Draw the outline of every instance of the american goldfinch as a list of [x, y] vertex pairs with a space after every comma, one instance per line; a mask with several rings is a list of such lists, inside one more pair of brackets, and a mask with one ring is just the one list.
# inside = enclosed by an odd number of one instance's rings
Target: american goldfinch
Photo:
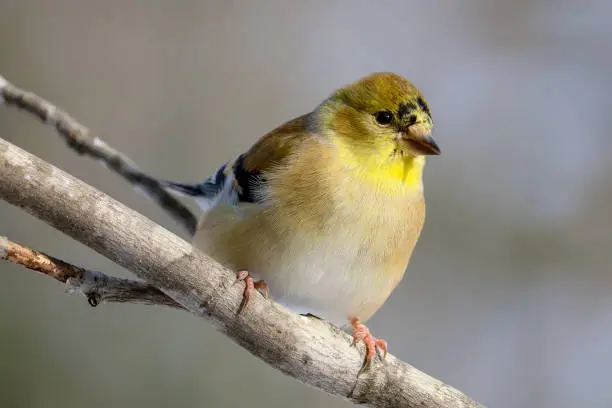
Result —
[[433, 121], [428, 105], [420, 91], [409, 81], [393, 73], [374, 73], [337, 90], [311, 112], [295, 118], [266, 134], [245, 153], [220, 167], [216, 173], [201, 184], [191, 185], [168, 182], [169, 189], [194, 197], [204, 211], [192, 243], [223, 264], [238, 271], [238, 279], [245, 281], [244, 306], [254, 288], [269, 291], [273, 299], [298, 313], [313, 315], [340, 326], [352, 324], [354, 343], [364, 341], [366, 348], [365, 368], [369, 365], [378, 348], [386, 353], [386, 341], [374, 337], [363, 323], [379, 309], [402, 278], [423, 225], [425, 214], [422, 179], [426, 155], [438, 155], [441, 151], [431, 136]]

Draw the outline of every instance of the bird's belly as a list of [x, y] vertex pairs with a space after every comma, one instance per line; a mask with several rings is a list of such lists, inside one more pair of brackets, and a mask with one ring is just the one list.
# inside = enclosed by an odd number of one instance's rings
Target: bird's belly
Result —
[[[272, 263], [265, 265], [254, 265], [253, 273], [268, 283], [273, 299], [297, 313], [310, 313], [340, 326], [346, 324], [349, 318], [356, 317], [365, 322], [383, 304], [402, 277], [407, 262], [396, 266], [394, 271], [382, 264], [375, 264], [364, 260], [368, 253], [358, 253], [347, 248], [339, 248], [332, 242], [320, 242], [301, 255], [296, 255], [304, 243], [297, 237], [294, 244], [289, 246], [284, 256], [287, 262]], [[279, 270], [286, 271], [278, 274]]]
[[402, 278], [420, 228], [408, 225], [403, 228], [374, 228], [361, 224], [361, 229], [352, 228], [350, 223], [340, 226], [330, 225], [314, 237], [311, 231], [294, 223], [288, 223], [286, 228], [278, 228], [277, 216], [269, 218], [261, 214], [242, 215], [239, 219], [225, 216], [214, 211], [208, 221], [204, 221], [193, 243], [230, 268], [248, 270], [255, 279], [262, 279], [266, 281], [273, 299], [297, 313], [310, 313], [340, 326], [345, 324], [349, 318], [356, 317], [363, 321], [367, 320], [384, 302]]

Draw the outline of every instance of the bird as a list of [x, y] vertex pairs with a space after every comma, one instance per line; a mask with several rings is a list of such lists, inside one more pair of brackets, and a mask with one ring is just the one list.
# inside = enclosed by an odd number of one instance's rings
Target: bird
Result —
[[252, 292], [258, 290], [294, 312], [319, 318], [352, 332], [353, 344], [365, 343], [364, 368], [368, 368], [376, 354], [387, 353], [387, 342], [372, 335], [365, 323], [385, 302], [404, 275], [425, 220], [425, 205], [422, 178], [426, 156], [440, 154], [440, 148], [432, 137], [433, 121], [429, 106], [421, 92], [408, 79], [390, 72], [377, 72], [366, 76], [334, 91], [311, 111], [286, 122], [263, 136], [246, 152], [225, 163], [209, 178], [197, 185], [167, 181], [164, 186], [170, 191], [192, 197], [203, 210], [192, 244], [237, 273], [237, 280], [245, 283], [241, 309], [247, 305]]

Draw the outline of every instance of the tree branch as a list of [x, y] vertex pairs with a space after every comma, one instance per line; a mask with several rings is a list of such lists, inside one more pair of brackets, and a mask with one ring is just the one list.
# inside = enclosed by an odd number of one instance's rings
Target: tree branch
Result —
[[[169, 231], [104, 194], [36, 157], [0, 139], [0, 198], [23, 209], [129, 270], [154, 286], [196, 315], [209, 319], [217, 328], [253, 354], [286, 374], [331, 394], [347, 398], [354, 402], [374, 407], [483, 407], [460, 392], [389, 355], [383, 363], [377, 363], [366, 373], [358, 376], [363, 356], [361, 348], [351, 347], [350, 336], [326, 322], [299, 316], [260, 296], [254, 296], [242, 314], [236, 315], [242, 296], [242, 287], [234, 284], [235, 275]], [[0, 83], [0, 94], [6, 101], [9, 85]]]
[[110, 146], [100, 138], [90, 136], [88, 129], [73, 118], [67, 113], [44, 99], [30, 92], [25, 91], [8, 82], [0, 75], [0, 103], [5, 102], [8, 106], [12, 105], [31, 113], [47, 124], [55, 128], [60, 136], [67, 142], [68, 146], [79, 154], [89, 156], [97, 160], [128, 181], [138, 191], [144, 194], [157, 204], [163, 209], [192, 235], [195, 231], [197, 224], [197, 217], [183, 204], [164, 189], [160, 181], [141, 171], [136, 164], [126, 156]]
[[31, 270], [39, 272], [67, 285], [69, 291], [77, 291], [85, 296], [92, 308], [103, 302], [138, 303], [152, 305], [160, 305], [183, 309], [183, 307], [155, 287], [145, 282], [118, 278], [106, 275], [102, 273], [73, 265], [38, 251], [31, 249], [0, 236], [0, 259], [21, 265]]

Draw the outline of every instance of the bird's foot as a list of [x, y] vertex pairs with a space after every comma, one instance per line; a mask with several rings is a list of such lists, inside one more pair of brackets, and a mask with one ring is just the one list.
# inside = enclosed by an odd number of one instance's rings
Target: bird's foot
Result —
[[247, 270], [239, 270], [237, 274], [236, 282], [245, 281], [245, 287], [242, 301], [237, 313], [240, 314], [249, 302], [250, 296], [253, 290], [259, 290], [265, 298], [269, 298], [270, 294], [269, 288], [266, 283], [262, 280], [254, 281]]
[[356, 318], [351, 318], [351, 324], [353, 328], [353, 346], [362, 341], [366, 347], [366, 354], [364, 362], [359, 373], [366, 371], [370, 366], [372, 359], [377, 353], [379, 349], [383, 351], [383, 356], [381, 359], [385, 358], [387, 354], [387, 343], [384, 339], [379, 339], [371, 335], [369, 329]]

